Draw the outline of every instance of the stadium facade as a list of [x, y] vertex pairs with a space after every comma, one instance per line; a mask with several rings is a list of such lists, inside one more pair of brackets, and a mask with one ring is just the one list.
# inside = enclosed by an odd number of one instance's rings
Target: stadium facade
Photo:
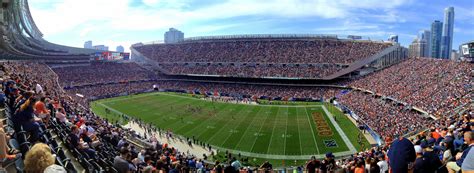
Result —
[[56, 63], [60, 62], [77, 63], [87, 63], [90, 59], [90, 55], [96, 52], [95, 50], [71, 47], [55, 44], [47, 41], [43, 39], [43, 35], [34, 22], [30, 12], [27, 0], [16, 0], [12, 1], [2, 1], [2, 6], [1, 11], [0, 22], [3, 26], [0, 31], [4, 37], [0, 41], [2, 59], [8, 59], [40, 60], [46, 62]]

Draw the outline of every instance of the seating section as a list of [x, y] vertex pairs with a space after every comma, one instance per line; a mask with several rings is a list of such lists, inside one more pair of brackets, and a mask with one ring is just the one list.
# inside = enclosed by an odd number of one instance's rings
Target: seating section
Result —
[[474, 64], [470, 63], [460, 63], [448, 60], [444, 60], [429, 58], [412, 58], [405, 61], [378, 72], [371, 74], [364, 78], [351, 82], [349, 85], [353, 87], [362, 88], [373, 91], [373, 92], [405, 102], [410, 105], [418, 107], [438, 117], [444, 116], [451, 110], [458, 106], [466, 103], [472, 101], [473, 82], [472, 84]]
[[87, 66], [70, 66], [57, 68], [53, 68], [54, 72], [58, 74], [61, 86], [69, 86], [69, 87], [95, 84], [124, 82], [135, 81], [151, 80], [156, 79], [155, 75], [151, 72], [141, 67], [135, 63], [126, 63], [104, 62], [93, 62]]
[[344, 95], [337, 100], [342, 104], [348, 106], [350, 110], [360, 117], [360, 123], [366, 124], [381, 136], [387, 136], [402, 135], [426, 129], [433, 120], [430, 118], [405, 107], [405, 106], [391, 101], [383, 100], [381, 98], [377, 98], [370, 94], [354, 91]]
[[221, 76], [239, 77], [254, 78], [272, 78], [276, 77], [283, 78], [322, 78], [329, 75], [334, 73], [344, 68], [344, 67], [337, 65], [316, 64], [316, 65], [303, 64], [279, 65], [242, 65], [238, 66], [232, 65], [221, 65], [217, 64], [209, 65], [189, 65], [167, 64], [162, 64], [161, 67], [171, 74], [187, 75], [188, 74], [214, 75]]
[[[192, 74], [223, 75], [239, 77], [280, 77], [303, 78], [320, 78], [334, 73], [352, 63], [371, 56], [389, 47], [389, 44], [365, 41], [354, 41], [330, 39], [308, 39], [304, 40], [294, 39], [246, 39], [242, 40], [223, 40], [187, 42], [176, 44], [164, 44], [146, 45], [135, 48], [145, 56], [160, 63], [165, 71], [172, 74]], [[193, 65], [196, 63], [205, 63], [198, 65]]]

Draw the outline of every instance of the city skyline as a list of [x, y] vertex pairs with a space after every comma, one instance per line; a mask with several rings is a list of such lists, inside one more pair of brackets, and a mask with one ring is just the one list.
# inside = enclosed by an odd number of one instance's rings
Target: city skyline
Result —
[[230, 0], [226, 1], [219, 1], [207, 0], [203, 1], [183, 0], [172, 1], [142, 0], [86, 0], [82, 1], [66, 0], [62, 1], [54, 0], [39, 0], [29, 2], [33, 18], [46, 39], [52, 42], [71, 46], [82, 47], [85, 41], [92, 40], [96, 43], [115, 47], [122, 44], [127, 50], [132, 43], [164, 40], [163, 35], [168, 29], [172, 27], [184, 32], [186, 37], [216, 35], [251, 34], [325, 34], [360, 35], [373, 40], [386, 40], [391, 35], [398, 35], [400, 43], [406, 47], [415, 39], [419, 30], [430, 30], [431, 23], [435, 20], [443, 21], [445, 7], [453, 6], [456, 12], [456, 16], [453, 30], [454, 34], [452, 47], [456, 49], [460, 44], [474, 39], [474, 2], [468, 0], [431, 2], [425, 1], [399, 0], [384, 2], [374, 0], [329, 2], [324, 0], [304, 1], [274, 1], [273, 3], [247, 0], [239, 1]]

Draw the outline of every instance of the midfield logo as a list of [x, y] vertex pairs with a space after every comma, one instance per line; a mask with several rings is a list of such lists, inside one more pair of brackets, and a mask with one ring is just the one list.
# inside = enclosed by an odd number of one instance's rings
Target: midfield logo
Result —
[[323, 141], [326, 147], [331, 148], [338, 147], [338, 146], [335, 140], [325, 140]]

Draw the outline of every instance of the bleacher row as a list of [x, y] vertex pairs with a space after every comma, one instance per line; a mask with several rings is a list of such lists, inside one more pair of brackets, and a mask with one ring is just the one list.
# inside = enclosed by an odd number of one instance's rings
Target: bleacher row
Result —
[[[134, 48], [146, 57], [159, 63], [165, 71], [171, 74], [191, 74], [214, 75], [223, 75], [235, 77], [275, 77], [298, 78], [321, 78], [334, 73], [344, 68], [344, 66], [371, 56], [389, 47], [391, 44], [384, 43], [326, 39], [312, 39], [302, 40], [296, 39], [270, 40], [251, 39], [247, 40], [219, 40], [208, 42], [187, 42], [176, 44], [165, 44], [145, 45]], [[200, 66], [195, 64], [200, 62]]]

